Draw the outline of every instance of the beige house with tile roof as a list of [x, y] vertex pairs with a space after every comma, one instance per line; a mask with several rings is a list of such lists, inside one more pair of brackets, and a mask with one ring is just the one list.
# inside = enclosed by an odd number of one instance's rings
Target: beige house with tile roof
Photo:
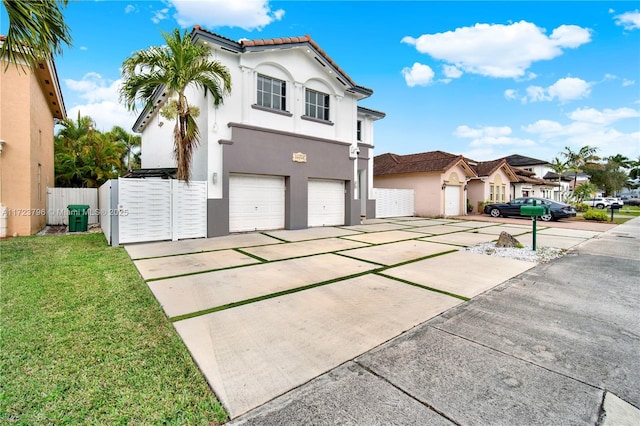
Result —
[[[0, 232], [7, 236], [35, 234], [44, 228], [46, 221], [46, 188], [54, 186], [54, 125], [56, 119], [65, 119], [66, 113], [55, 66], [52, 61], [44, 61], [38, 64], [37, 69], [31, 70], [26, 65], [21, 68], [11, 65], [5, 69], [6, 63], [3, 58], [0, 62], [0, 139], [0, 202], [4, 215]], [[5, 37], [0, 35], [0, 43], [5, 42]]]

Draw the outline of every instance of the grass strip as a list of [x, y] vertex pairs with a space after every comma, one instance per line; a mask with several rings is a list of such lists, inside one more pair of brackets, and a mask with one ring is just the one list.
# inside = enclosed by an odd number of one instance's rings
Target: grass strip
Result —
[[331, 284], [342, 281], [359, 277], [372, 273], [372, 270], [362, 272], [325, 281], [294, 288], [253, 298], [211, 308], [178, 316], [172, 317], [168, 320], [175, 322], [229, 309], [240, 306], [291, 294], [310, 289]]
[[420, 284], [399, 278], [388, 275], [377, 271], [373, 273], [380, 276], [385, 278], [390, 279], [427, 290], [439, 293], [466, 301], [468, 301], [471, 299], [466, 297], [438, 289]]
[[0, 263], [2, 270], [2, 295], [0, 302], [2, 317], [2, 334], [0, 356], [2, 391], [0, 398], [0, 424], [221, 424], [227, 420], [227, 416], [192, 359], [188, 351], [157, 303], [123, 248], [109, 247], [102, 234], [24, 237], [0, 241]]
[[235, 248], [234, 250], [239, 253], [243, 255], [247, 256], [256, 260], [262, 263], [266, 263], [269, 262], [269, 261], [251, 253], [245, 251], [239, 248]]

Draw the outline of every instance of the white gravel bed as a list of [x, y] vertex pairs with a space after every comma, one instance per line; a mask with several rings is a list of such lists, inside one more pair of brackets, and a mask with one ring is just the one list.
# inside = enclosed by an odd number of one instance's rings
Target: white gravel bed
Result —
[[530, 245], [522, 248], [497, 248], [495, 243], [489, 242], [491, 243], [484, 243], [462, 249], [460, 250], [469, 252], [520, 260], [537, 263], [547, 263], [554, 259], [561, 257], [565, 254], [567, 250], [549, 247], [542, 247], [538, 246], [535, 252]]

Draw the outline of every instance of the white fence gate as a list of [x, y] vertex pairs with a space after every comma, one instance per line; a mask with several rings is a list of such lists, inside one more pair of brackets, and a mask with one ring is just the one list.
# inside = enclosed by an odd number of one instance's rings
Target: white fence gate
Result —
[[88, 224], [97, 224], [99, 220], [97, 212], [99, 207], [98, 198], [98, 188], [47, 188], [47, 225], [68, 225], [68, 205], [89, 205]]
[[414, 216], [415, 212], [414, 203], [414, 190], [410, 189], [399, 189], [373, 188], [373, 197], [376, 201], [376, 218], [401, 217]]
[[101, 222], [110, 222], [107, 226], [101, 226], [111, 244], [119, 244], [207, 237], [207, 217], [206, 213], [207, 197], [207, 181], [191, 181], [188, 185], [182, 181], [170, 179], [120, 179], [108, 182], [100, 188], [102, 200], [110, 200], [109, 207], [101, 207]]

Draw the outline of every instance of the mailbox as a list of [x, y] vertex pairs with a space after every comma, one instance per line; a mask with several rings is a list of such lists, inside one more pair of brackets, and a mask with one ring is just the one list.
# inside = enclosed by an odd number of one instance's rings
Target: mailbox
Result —
[[520, 216], [529, 216], [538, 217], [550, 214], [550, 210], [549, 206], [545, 205], [526, 205], [520, 207]]

